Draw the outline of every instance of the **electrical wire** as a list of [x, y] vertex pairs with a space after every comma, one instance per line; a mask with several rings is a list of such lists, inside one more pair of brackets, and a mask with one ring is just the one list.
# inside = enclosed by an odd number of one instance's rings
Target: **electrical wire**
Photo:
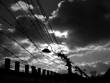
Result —
[[[46, 21], [50, 20], [49, 19], [49, 16], [47, 15], [45, 10], [43, 8], [39, 1], [40, 0], [36, 0], [37, 3], [39, 7], [40, 11], [42, 14], [42, 15], [46, 17]], [[56, 35], [52, 35], [52, 37], [57, 44], [59, 44], [59, 42], [55, 36]], [[52, 32], [53, 32], [53, 29], [50, 23], [48, 21], [48, 29], [49, 27]]]
[[[48, 39], [50, 39], [52, 43], [53, 42], [54, 42], [51, 37], [49, 33], [48, 34], [48, 30], [45, 29], [45, 27], [46, 27], [44, 23], [40, 23], [36, 16], [34, 15], [33, 11], [29, 9], [31, 15], [33, 15], [36, 20], [35, 20], [38, 24], [39, 22], [40, 28], [41, 29], [43, 30], [44, 28], [44, 31], [47, 35]], [[29, 3], [28, 0], [25, 1]], [[32, 0], [31, 3], [32, 4], [33, 4]], [[49, 38], [49, 37], [50, 37], [51, 38]]]
[[16, 43], [27, 52], [32, 56], [34, 55], [31, 53], [23, 46], [16, 40], [13, 38], [12, 38], [9, 36], [3, 33], [0, 33], [2, 35], [15, 42]]
[[[40, 50], [33, 40], [31, 38], [26, 32], [23, 27], [22, 30], [20, 28], [24, 26], [21, 26], [21, 24], [17, 22], [15, 23], [19, 24], [20, 27], [17, 27], [18, 30], [28, 38], [31, 42], [31, 44], [32, 42], [34, 46]], [[2, 2], [3, 6], [5, 6], [5, 7], [14, 19], [16, 20], [15, 17], [9, 10], [5, 5], [5, 3], [4, 5]], [[31, 13], [32, 13], [32, 12], [31, 11]]]
[[[30, 20], [33, 24], [34, 27], [33, 27], [36, 31], [39, 32], [39, 34], [41, 38], [44, 42], [47, 42], [47, 41], [45, 41], [45, 39], [43, 38], [45, 35], [43, 35], [40, 33], [39, 29], [35, 28], [36, 27], [36, 23], [31, 20]], [[37, 27], [40, 27], [40, 29], [42, 29], [42, 27], [39, 25], [42, 24], [38, 21], [38, 19], [35, 20], [38, 22], [38, 24]], [[35, 17], [33, 13], [30, 9], [32, 15]], [[19, 6], [23, 9], [20, 4], [18, 3]], [[16, 0], [15, 0], [16, 1]], [[27, 6], [27, 5], [26, 5]], [[27, 8], [28, 8], [28, 7]]]
[[[32, 14], [36, 20], [34, 21], [38, 21], [37, 22], [40, 26], [38, 27], [41, 27], [40, 30], [41, 28], [42, 30], [42, 26], [44, 27], [45, 30], [43, 31], [47, 32], [47, 35], [49, 39], [49, 36], [52, 42], [52, 40], [50, 34], [48, 32], [49, 31], [45, 29], [46, 25], [45, 27], [45, 23], [43, 26], [41, 22], [40, 24], [39, 20], [35, 17], [35, 16], [32, 10], [28, 10], [30, 11], [30, 14]], [[48, 43], [47, 42], [48, 46], [50, 46], [52, 48]], [[37, 29], [35, 27], [34, 26], [35, 30]], [[33, 2], [30, 3], [33, 4]], [[28, 3], [27, 0], [26, 2]], [[34, 25], [36, 26], [35, 23]], [[20, 7], [20, 4], [19, 5]], [[21, 8], [22, 8], [22, 7], [21, 6]], [[38, 31], [39, 30], [37, 30], [37, 31]], [[45, 39], [44, 38], [44, 40], [45, 40]], [[53, 42], [54, 42], [54, 41], [53, 40]], [[52, 49], [52, 51], [53, 51], [53, 50]]]
[[[1, 34], [7, 37], [11, 40], [15, 42], [26, 51], [31, 55], [33, 56], [33, 54], [31, 53], [24, 47], [16, 40], [15, 39], [10, 37], [7, 35], [3, 33]], [[2, 18], [0, 18], [1, 19], [8, 24], [11, 26], [13, 25], [10, 24], [9, 24], [10, 23], [6, 20]]]
[[[52, 37], [49, 33], [46, 25], [44, 24], [46, 26], [42, 26], [44, 27], [44, 31], [45, 31], [48, 37], [50, 37], [51, 40], [54, 44], [54, 41]], [[33, 14], [33, 17], [34, 15], [31, 10], [30, 9], [31, 13], [32, 14]], [[52, 48], [48, 43], [47, 42], [48, 46], [50, 46]], [[31, 3], [32, 4], [33, 4], [32, 0]], [[52, 51], [54, 50], [52, 49], [51, 49]], [[44, 15], [44, 14], [43, 13], [43, 15]], [[35, 16], [35, 18], [36, 18], [36, 17]], [[40, 24], [41, 24], [41, 23], [40, 22]], [[57, 41], [57, 40], [56, 39], [56, 41]]]
[[[0, 19], [2, 20], [10, 26], [15, 27], [11, 24], [5, 19], [1, 17]], [[17, 44], [24, 48], [22, 45], [19, 44], [21, 43]], [[14, 38], [13, 41], [17, 42], [18, 43]], [[34, 55], [32, 53], [29, 54]], [[29, 52], [28, 49], [27, 51]], [[40, 51], [40, 53], [41, 53], [41, 52]]]
[[[42, 29], [42, 27], [42, 23], [40, 23], [38, 19], [34, 16], [34, 14], [30, 9], [30, 12], [34, 17], [36, 20], [34, 21], [38, 21], [37, 22], [40, 26], [38, 27], [41, 27], [40, 29]], [[35, 26], [34, 28], [37, 32], [38, 31], [40, 30], [36, 30]], [[36, 26], [35, 23], [32, 25]], [[46, 39], [41, 38], [44, 40]], [[21, 6], [20, 4], [18, 5]], [[49, 45], [48, 42], [47, 44]], [[45, 27], [44, 25], [43, 27]], [[21, 8], [22, 8], [23, 7], [21, 7]], [[41, 36], [42, 36], [42, 35], [41, 34]], [[48, 37], [49, 37], [49, 36], [48, 35]]]
[[[46, 34], [48, 39], [52, 42], [54, 42], [51, 37], [50, 34], [49, 34], [47, 29], [46, 28], [45, 23], [40, 23], [36, 16], [34, 14], [32, 10], [29, 10], [32, 15], [33, 15], [36, 20], [35, 20], [38, 24], [39, 22], [39, 24], [41, 28], [39, 29], [42, 29]], [[31, 0], [31, 4], [34, 4], [32, 0]]]
[[22, 61], [24, 60], [22, 60], [17, 56], [16, 55], [16, 54], [11, 51], [7, 48], [2, 45], [0, 45], [0, 47], [7, 51], [8, 52], [12, 55], [13, 55], [20, 60]]
[[[24, 33], [26, 32], [19, 29], [18, 30], [24, 34], [25, 34], [25, 35], [31, 42], [38, 50], [39, 48], [38, 47], [33, 41], [27, 34], [28, 33]], [[0, 4], [8, 11], [15, 21], [16, 21], [16, 19], [12, 12], [10, 12], [6, 5], [2, 2], [4, 1], [0, 1]], [[17, 23], [22, 27], [20, 23], [16, 22]]]

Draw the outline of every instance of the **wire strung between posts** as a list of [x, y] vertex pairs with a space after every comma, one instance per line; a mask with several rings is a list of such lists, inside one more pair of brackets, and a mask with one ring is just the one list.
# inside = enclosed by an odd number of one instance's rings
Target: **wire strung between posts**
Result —
[[[39, 23], [41, 26], [42, 27], [44, 28], [42, 28], [47, 35], [47, 36], [50, 40], [51, 42], [55, 42], [54, 41], [49, 33], [47, 28], [45, 24]], [[31, 13], [31, 15], [32, 13], [35, 18], [36, 19], [37, 19], [37, 18], [32, 11], [32, 10], [29, 9], [29, 10]], [[32, 0], [31, 0], [31, 4], [34, 4]], [[36, 20], [36, 21], [37, 21], [38, 20]]]
[[[25, 31], [20, 29], [20, 28], [17, 27], [19, 31], [20, 32], [26, 36], [31, 42], [31, 44], [32, 42], [34, 46], [40, 50], [38, 47], [30, 37], [26, 32], [25, 34]], [[16, 20], [15, 17], [12, 12], [9, 11], [9, 10], [5, 5], [6, 4], [1, 3], [4, 4], [1, 6], [5, 6], [6, 10], [7, 9], [11, 16]], [[20, 23], [16, 22], [21, 26], [22, 27]]]
[[20, 59], [17, 55], [16, 57], [16, 54], [15, 54], [7, 48], [1, 45], [0, 46], [0, 47], [7, 51], [12, 55], [13, 55], [20, 60], [22, 61], [24, 60]]
[[[34, 16], [36, 20], [34, 20], [38, 22], [36, 23], [39, 23], [40, 26], [38, 26], [42, 28], [43, 24], [39, 22], [39, 20], [35, 17], [33, 12], [30, 10], [30, 13]], [[18, 3], [21, 8], [22, 8], [20, 4]], [[37, 26], [35, 24], [34, 22], [34, 26], [35, 26]], [[35, 31], [37, 29], [34, 27]], [[39, 31], [38, 29], [37, 31]], [[45, 40], [44, 38], [43, 40]], [[45, 27], [45, 26], [44, 25], [44, 27]]]
[[[48, 22], [48, 25], [45, 25], [47, 29], [48, 34], [49, 33], [48, 30], [48, 29], [49, 27], [53, 34], [54, 32], [52, 26], [48, 21], [49, 19], [48, 15], [47, 15], [45, 10], [43, 8], [39, 1], [40, 0], [36, 0], [37, 5], [38, 3], [39, 9], [40, 11], [43, 16], [46, 17], [45, 23], [46, 22]], [[61, 43], [60, 39], [59, 42], [56, 37], [55, 36], [55, 35], [50, 36], [52, 37], [52, 38], [56, 43], [57, 44], [61, 44]], [[50, 46], [53, 52], [55, 53], [52, 48], [51, 46]], [[50, 35], [51, 34], [49, 34], [49, 35]], [[47, 27], [48, 27], [48, 28], [47, 28]]]
[[[15, 27], [11, 24], [5, 19], [1, 17], [0, 19], [6, 23], [10, 26]], [[17, 44], [21, 46], [24, 47], [21, 45], [20, 44], [18, 41], [19, 44]], [[13, 40], [17, 42], [14, 38]], [[30, 54], [34, 56], [31, 52]], [[41, 51], [40, 53], [42, 54]], [[28, 51], [28, 50], [27, 49], [27, 51]]]
[[[36, 20], [34, 21], [38, 22], [41, 28], [40, 29], [44, 29], [45, 33], [46, 31], [47, 37], [52, 41], [50, 42], [54, 42], [51, 37], [51, 36], [48, 32], [47, 28], [46, 27], [44, 23], [44, 25], [38, 21], [37, 17], [36, 17], [31, 9], [29, 9], [31, 15], [32, 14]], [[32, 4], [33, 4], [32, 0], [31, 3]], [[28, 2], [27, 0], [26, 2]], [[44, 28], [42, 28], [42, 27], [43, 27]]]
[[[42, 14], [42, 15], [46, 17], [46, 21], [48, 21], [49, 17], [48, 16], [40, 3], [39, 0], [36, 0], [37, 3], [39, 7], [40, 11]], [[58, 45], [59, 43], [59, 42], [55, 36], [56, 35], [52, 35], [52, 37], [55, 41]], [[48, 22], [48, 29], [49, 27], [52, 32], [53, 32], [53, 29], [50, 23]]]
[[[36, 23], [31, 20], [30, 20], [33, 23], [34, 28], [36, 30], [36, 32], [39, 32], [41, 38], [45, 42], [46, 42], [45, 39], [43, 38], [45, 35], [43, 35], [40, 33], [39, 29], [35, 28], [36, 27]], [[38, 22], [39, 25], [37, 25], [37, 27], [39, 27], [40, 29], [42, 29], [41, 24], [38, 19], [35, 19]], [[32, 11], [31, 11], [31, 13], [35, 17]], [[23, 9], [19, 3], [18, 4]], [[17, 2], [17, 1], [16, 1]], [[26, 5], [27, 6], [27, 5]], [[28, 7], [27, 8], [28, 8]]]
[[[39, 21], [35, 16], [33, 12], [34, 11], [32, 11], [29, 9], [31, 15], [34, 16], [35, 20], [40, 26], [38, 27], [42, 27], [39, 29], [42, 29], [43, 26], [45, 30], [43, 30], [47, 32], [48, 39], [50, 36], [51, 42], [52, 40], [50, 34], [49, 34], [47, 29], [46, 31], [46, 27], [45, 24], [40, 23]], [[18, 3], [21, 8], [22, 8], [20, 4]], [[48, 43], [47, 42], [48, 46], [50, 46], [52, 48]], [[37, 26], [35, 24], [34, 22], [34, 26], [35, 26]], [[32, 1], [31, 4], [33, 4]], [[34, 27], [35, 29], [36, 31], [36, 28]], [[38, 29], [37, 31], [39, 31]], [[27, 1], [26, 0], [26, 2], [27, 2]], [[45, 39], [44, 38], [44, 40], [45, 40]], [[54, 42], [54, 41], [53, 40], [53, 42]]]
[[[17, 29], [21, 32], [23, 33], [21, 34], [25, 34], [25, 35], [36, 48], [39, 49], [38, 47], [33, 41], [25, 32], [26, 31], [23, 31], [19, 29]], [[16, 21], [16, 19], [12, 12], [10, 12], [10, 11], [2, 1], [0, 1], [0, 4], [8, 11], [15, 21]], [[20, 26], [21, 26], [21, 24], [17, 22]]]
[[1, 21], [5, 22], [5, 23], [9, 25], [7, 26], [10, 26], [15, 27], [5, 19], [4, 18], [0, 16]]
[[[49, 19], [45, 12], [45, 11], [41, 5], [39, 1], [40, 0], [36, 0], [36, 2], [39, 8], [40, 13], [45, 17], [46, 17], [46, 21]], [[52, 40], [56, 42], [53, 36], [55, 35], [53, 35], [51, 36]], [[46, 26], [46, 29], [49, 34], [48, 29], [49, 27]]]
[[[50, 37], [51, 40], [54, 44], [54, 41], [52, 37], [49, 33], [46, 25], [44, 24], [45, 25], [41, 25], [41, 28], [43, 26], [44, 27], [44, 31], [45, 31], [48, 37]], [[37, 19], [34, 15], [35, 14], [31, 11], [33, 10], [30, 10], [30, 13]], [[53, 51], [52, 47], [51, 46], [51, 45], [48, 44], [47, 42], [48, 46], [50, 46], [51, 47], [52, 50]], [[55, 39], [56, 39], [55, 36], [53, 34], [54, 38]], [[32, 0], [31, 3], [32, 4], [33, 4]], [[42, 23], [37, 22], [40, 24]], [[52, 28], [51, 30], [53, 31]], [[27, 1], [26, 0], [26, 2], [27, 2]], [[37, 21], [37, 20], [36, 19], [36, 21]], [[57, 41], [58, 40], [56, 40], [56, 41]]]
[[3, 33], [0, 33], [2, 35], [15, 42], [16, 43], [27, 52], [32, 56], [35, 56], [31, 53], [24, 47], [16, 40], [13, 38], [12, 38], [7, 35]]
[[[45, 24], [41, 22], [41, 24], [39, 21], [37, 17], [36, 17], [31, 9], [29, 9], [30, 14], [35, 18], [35, 22], [37, 22], [40, 26], [39, 25], [40, 29], [41, 29], [45, 32], [43, 33], [46, 33], [47, 37], [49, 40], [50, 41], [52, 41], [49, 43], [53, 42], [54, 42], [51, 37], [50, 34], [49, 34], [47, 29], [46, 28]], [[31, 3], [32, 4], [33, 4], [32, 0]], [[48, 42], [46, 42], [47, 43], [48, 45]], [[28, 2], [27, 0], [26, 2]], [[45, 39], [44, 38], [44, 40], [45, 40]]]
[[[3, 33], [1, 34], [7, 37], [11, 40], [15, 42], [26, 51], [31, 55], [33, 56], [33, 54], [31, 53], [24, 47], [16, 40], [15, 39], [10, 37], [7, 35]], [[8, 26], [12, 26], [13, 25], [9, 24], [10, 23], [6, 20], [2, 18], [0, 18], [1, 19], [8, 24], [10, 25]]]

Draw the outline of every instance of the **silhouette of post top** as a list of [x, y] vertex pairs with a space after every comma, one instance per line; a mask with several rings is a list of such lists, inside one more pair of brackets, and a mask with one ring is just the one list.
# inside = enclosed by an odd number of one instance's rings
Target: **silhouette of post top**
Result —
[[8, 58], [6, 58], [5, 61], [5, 68], [6, 70], [10, 70], [10, 66], [11, 60]]
[[50, 75], [50, 71], [48, 69], [47, 71], [47, 75]]
[[41, 74], [41, 68], [38, 68], [37, 71], [40, 76]]
[[[35, 66], [30, 66], [27, 64], [26, 66], [25, 64], [25, 72], [26, 74], [30, 74], [30, 70], [29, 72], [30, 67], [31, 67], [31, 73], [32, 75], [41, 76], [41, 77], [44, 76], [50, 76], [55, 75], [55, 72], [50, 71], [45, 69], [37, 68], [37, 70]], [[10, 71], [11, 59], [7, 58], [5, 60], [5, 69]], [[20, 72], [20, 62], [18, 61], [13, 62], [15, 63], [14, 67], [15, 65], [14, 71], [18, 73]]]
[[46, 69], [42, 70], [42, 75], [45, 76], [46, 76], [46, 70], [44, 70]]
[[31, 66], [32, 74], [34, 74], [38, 71], [36, 71], [36, 67], [35, 66]]
[[50, 72], [51, 75], [55, 75], [55, 72], [51, 71]]
[[20, 68], [20, 63], [21, 62], [17, 61], [15, 63], [15, 71], [18, 72], [19, 72]]
[[25, 65], [25, 73], [29, 73], [29, 65]]

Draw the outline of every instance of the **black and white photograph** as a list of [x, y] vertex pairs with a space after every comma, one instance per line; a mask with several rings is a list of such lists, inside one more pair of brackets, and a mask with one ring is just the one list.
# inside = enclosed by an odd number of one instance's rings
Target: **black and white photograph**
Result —
[[101, 82], [99, 81], [110, 82], [110, 0], [0, 0], [0, 83], [57, 83], [63, 83], [86, 82]]

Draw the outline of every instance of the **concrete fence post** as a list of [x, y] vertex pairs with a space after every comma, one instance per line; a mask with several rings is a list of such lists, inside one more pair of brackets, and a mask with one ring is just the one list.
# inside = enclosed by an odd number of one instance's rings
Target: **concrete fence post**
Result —
[[5, 61], [5, 68], [6, 70], [10, 70], [10, 68], [11, 60], [8, 58], [6, 58]]
[[15, 71], [18, 72], [20, 71], [20, 63], [21, 62], [17, 61], [15, 63]]
[[29, 65], [25, 65], [25, 73], [29, 73]]

